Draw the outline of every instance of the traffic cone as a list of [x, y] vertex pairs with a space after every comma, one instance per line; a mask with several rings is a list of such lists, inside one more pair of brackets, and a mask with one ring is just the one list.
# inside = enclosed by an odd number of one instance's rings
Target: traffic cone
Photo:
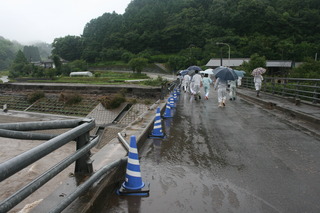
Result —
[[178, 88], [177, 91], [177, 92], [178, 97], [181, 93], [180, 88]]
[[151, 138], [164, 138], [164, 134], [162, 130], [161, 118], [160, 111], [160, 107], [158, 107], [157, 110], [155, 119], [154, 124], [154, 128], [150, 137]]
[[163, 117], [166, 118], [170, 118], [174, 117], [172, 116], [170, 104], [167, 102], [166, 107], [165, 113], [164, 113]]
[[176, 107], [174, 102], [174, 98], [172, 97], [170, 97], [170, 106], [171, 108], [175, 108]]
[[121, 186], [120, 189], [117, 190], [117, 194], [120, 195], [143, 196], [149, 196], [149, 189], [150, 183], [146, 184], [142, 181], [140, 168], [138, 152], [136, 142], [136, 138], [135, 136], [131, 136], [130, 141], [130, 145], [128, 157], [127, 167], [126, 171], [125, 180]]
[[177, 92], [175, 90], [173, 94], [174, 102], [177, 102], [178, 101]]

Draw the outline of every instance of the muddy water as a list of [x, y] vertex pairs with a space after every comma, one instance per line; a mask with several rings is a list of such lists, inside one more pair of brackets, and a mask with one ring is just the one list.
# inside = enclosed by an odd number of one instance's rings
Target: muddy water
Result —
[[[57, 150], [14, 175], [5, 180], [0, 183], [0, 191], [1, 189], [0, 198], [1, 201], [10, 196], [15, 192], [23, 187], [28, 183], [50, 168], [57, 163], [72, 153], [75, 149], [75, 144], [69, 143], [62, 148]], [[0, 162], [3, 162], [26, 151], [31, 149], [40, 144], [44, 141], [30, 140], [21, 140], [5, 138], [0, 137]], [[73, 172], [75, 166], [70, 166], [56, 177], [47, 183], [41, 188], [35, 192], [29, 197], [24, 200], [10, 211], [11, 213], [18, 212], [28, 204], [30, 204], [39, 201], [48, 195], [71, 173]], [[17, 123], [22, 122], [37, 121], [37, 119], [28, 117], [18, 117], [12, 116], [0, 115], [0, 123]], [[55, 130], [45, 131], [46, 133], [53, 134], [60, 134], [68, 130], [65, 129], [63, 130]]]
[[[153, 212], [162, 213], [175, 212], [179, 213], [226, 212], [260, 212], [264, 213], [283, 212], [320, 212], [320, 207], [317, 202], [320, 198], [320, 157], [318, 153], [320, 149], [319, 141], [288, 125], [264, 110], [240, 99], [233, 101], [228, 101], [225, 108], [218, 108], [216, 93], [212, 92], [208, 100], [203, 100], [196, 102], [188, 94], [182, 94], [177, 104], [177, 108], [174, 112], [174, 118], [164, 120], [163, 123], [167, 138], [161, 140], [149, 139], [144, 142], [145, 146], [139, 151], [141, 172], [143, 181], [150, 184], [150, 197], [131, 197], [114, 195], [109, 203], [105, 201], [95, 206], [94, 212], [135, 212], [146, 213]], [[312, 168], [312, 170], [306, 170], [301, 168]]]

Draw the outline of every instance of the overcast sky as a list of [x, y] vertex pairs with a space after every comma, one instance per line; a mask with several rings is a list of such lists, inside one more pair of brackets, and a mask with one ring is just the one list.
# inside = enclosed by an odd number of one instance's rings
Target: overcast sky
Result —
[[18, 41], [19, 43], [26, 44], [35, 41], [41, 41], [49, 43], [52, 43], [55, 38], [63, 37], [69, 35], [73, 35], [80, 36], [83, 32], [84, 26], [92, 19], [97, 18], [107, 12], [111, 13], [114, 11], [119, 14], [123, 14], [131, 0], [51, 0], [2, 0], [0, 3], [0, 36], [4, 37], [5, 39]]

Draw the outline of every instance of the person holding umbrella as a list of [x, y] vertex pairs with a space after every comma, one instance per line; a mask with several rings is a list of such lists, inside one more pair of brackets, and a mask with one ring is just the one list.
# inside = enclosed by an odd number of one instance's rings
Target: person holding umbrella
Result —
[[227, 94], [227, 81], [222, 79], [218, 77], [215, 83], [214, 89], [217, 90], [218, 88], [218, 99], [219, 105], [217, 106], [221, 107], [225, 107], [225, 103], [227, 96], [226, 98]]
[[218, 67], [212, 71], [217, 79], [214, 87], [216, 91], [218, 88], [218, 97], [219, 107], [224, 107], [227, 96], [227, 89], [228, 83], [227, 85], [228, 80], [230, 81], [234, 81], [238, 79], [238, 77], [236, 73], [235, 73], [233, 69], [226, 67], [222, 67]]
[[261, 89], [263, 78], [261, 74], [259, 75], [255, 75], [254, 78], [255, 88], [257, 92], [256, 96], [259, 97], [261, 96], [259, 94]]
[[197, 100], [197, 98], [201, 99], [200, 91], [200, 87], [202, 87], [202, 78], [200, 74], [199, 75], [199, 70], [195, 70], [195, 75], [192, 77], [193, 87], [192, 89], [195, 100]]
[[261, 88], [263, 79], [262, 74], [266, 72], [266, 69], [261, 67], [259, 67], [257, 68], [252, 71], [252, 75], [254, 76], [254, 80], [255, 88], [257, 92], [256, 96], [259, 97], [261, 96], [259, 95]]

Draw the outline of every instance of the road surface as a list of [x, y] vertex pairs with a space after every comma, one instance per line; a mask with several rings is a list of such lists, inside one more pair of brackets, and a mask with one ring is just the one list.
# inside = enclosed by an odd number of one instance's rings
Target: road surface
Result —
[[143, 181], [150, 184], [150, 197], [127, 197], [114, 195], [110, 202], [101, 202], [92, 212], [137, 212], [144, 213], [155, 212], [160, 213], [223, 212], [245, 212], [266, 213], [281, 212], [285, 213], [320, 212], [320, 141], [315, 137], [289, 124], [265, 109], [247, 102], [239, 98], [235, 101], [228, 101], [225, 108], [218, 108], [216, 92], [212, 90], [208, 100], [195, 101], [189, 94], [182, 93], [177, 103], [177, 107], [174, 111], [174, 118], [163, 120], [163, 129], [167, 134], [167, 138], [161, 140], [151, 139], [145, 141], [146, 145], [139, 151], [141, 171]]

